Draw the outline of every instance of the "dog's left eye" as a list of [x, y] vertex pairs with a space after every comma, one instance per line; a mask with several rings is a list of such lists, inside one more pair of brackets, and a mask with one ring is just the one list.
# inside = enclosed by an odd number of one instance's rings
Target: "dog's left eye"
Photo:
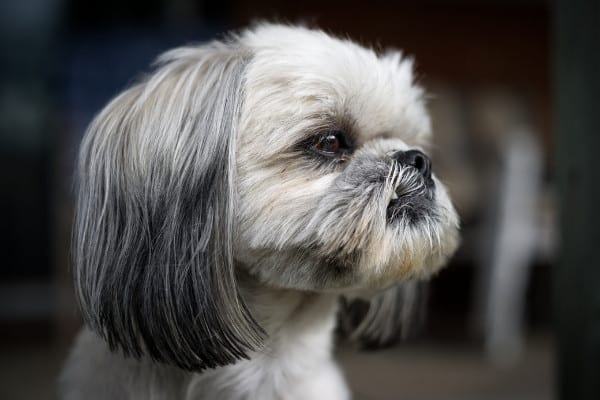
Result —
[[340, 131], [330, 131], [313, 137], [310, 144], [310, 148], [314, 151], [324, 156], [333, 157], [346, 153], [351, 149], [345, 134]]

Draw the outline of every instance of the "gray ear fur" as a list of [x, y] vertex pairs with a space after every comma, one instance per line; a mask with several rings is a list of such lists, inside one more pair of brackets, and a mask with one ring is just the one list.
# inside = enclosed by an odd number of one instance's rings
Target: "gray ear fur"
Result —
[[241, 105], [244, 71], [249, 55], [234, 44], [215, 42], [205, 46], [178, 48], [159, 57], [156, 71], [143, 82], [132, 87], [112, 101], [94, 120], [86, 133], [80, 153], [76, 210], [73, 244], [76, 293], [85, 322], [108, 342], [111, 349], [120, 349], [125, 355], [139, 357], [146, 355], [159, 362], [170, 363], [187, 370], [200, 370], [233, 363], [261, 344], [262, 331], [243, 303], [236, 285], [232, 247], [235, 207], [235, 168], [234, 157], [237, 122]]

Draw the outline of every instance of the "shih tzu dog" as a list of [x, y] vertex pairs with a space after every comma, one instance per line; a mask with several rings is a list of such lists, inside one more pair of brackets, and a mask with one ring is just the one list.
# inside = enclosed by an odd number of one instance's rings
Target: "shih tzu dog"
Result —
[[339, 296], [369, 296], [396, 284], [418, 281], [438, 271], [458, 246], [458, 219], [444, 187], [432, 173], [430, 159], [423, 151], [431, 132], [422, 89], [413, 82], [412, 63], [396, 51], [382, 54], [305, 27], [262, 24], [223, 41], [171, 50], [159, 58], [154, 72], [112, 100], [90, 125], [80, 151], [75, 226], [73, 240], [76, 295], [87, 327], [80, 334], [61, 377], [60, 390], [63, 399], [348, 399], [349, 391], [330, 351]]

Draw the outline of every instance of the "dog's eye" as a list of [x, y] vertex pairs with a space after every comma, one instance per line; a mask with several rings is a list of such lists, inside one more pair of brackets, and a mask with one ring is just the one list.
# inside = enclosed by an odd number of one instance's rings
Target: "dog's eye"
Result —
[[340, 131], [331, 131], [320, 134], [313, 137], [310, 144], [310, 148], [317, 153], [330, 157], [335, 157], [349, 151], [350, 147], [344, 133]]

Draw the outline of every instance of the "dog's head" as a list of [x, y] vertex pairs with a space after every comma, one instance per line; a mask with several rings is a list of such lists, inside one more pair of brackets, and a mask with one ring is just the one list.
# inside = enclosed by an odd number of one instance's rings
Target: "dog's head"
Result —
[[243, 271], [266, 286], [315, 291], [348, 291], [384, 288], [398, 281], [427, 277], [441, 267], [457, 246], [457, 217], [442, 184], [435, 177], [424, 149], [431, 131], [422, 89], [413, 83], [412, 63], [395, 52], [379, 55], [354, 43], [330, 37], [322, 32], [296, 27], [262, 25], [225, 42], [176, 49], [161, 56], [154, 73], [113, 100], [93, 121], [82, 144], [74, 241], [76, 290], [86, 322], [114, 347], [134, 356], [146, 354], [158, 361], [173, 363], [184, 369], [197, 370], [235, 362], [260, 345], [263, 334], [242, 300], [236, 282], [236, 271]]

